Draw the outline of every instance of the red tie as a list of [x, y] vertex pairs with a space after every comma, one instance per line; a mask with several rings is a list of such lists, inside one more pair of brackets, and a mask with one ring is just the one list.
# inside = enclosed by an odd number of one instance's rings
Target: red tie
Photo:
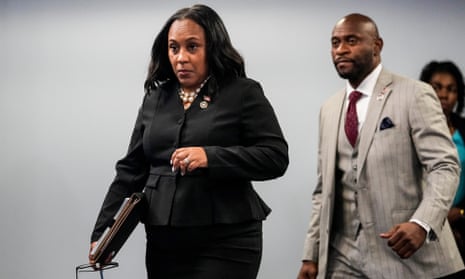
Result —
[[358, 134], [358, 120], [356, 107], [356, 103], [360, 98], [362, 95], [359, 91], [354, 91], [350, 93], [349, 98], [349, 104], [346, 117], [345, 125], [345, 129], [346, 135], [349, 141], [354, 148], [356, 141]]

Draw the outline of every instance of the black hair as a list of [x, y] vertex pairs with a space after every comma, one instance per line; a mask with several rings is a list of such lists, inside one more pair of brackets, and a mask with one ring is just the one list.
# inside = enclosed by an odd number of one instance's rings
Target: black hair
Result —
[[174, 13], [167, 21], [156, 37], [153, 44], [151, 52], [151, 59], [146, 80], [144, 86], [146, 90], [152, 89], [167, 81], [173, 81], [177, 79], [172, 69], [168, 56], [168, 36], [169, 30], [173, 22], [177, 20], [186, 19], [192, 20], [202, 27], [205, 33], [206, 43], [206, 54], [210, 78], [208, 84], [208, 90], [207, 94], [212, 95], [221, 84], [229, 79], [237, 77], [246, 77], [245, 70], [244, 61], [242, 57], [232, 45], [230, 38], [222, 20], [216, 12], [208, 6], [198, 4], [191, 7], [181, 9]]
[[464, 79], [462, 74], [459, 68], [451, 61], [434, 61], [434, 60], [425, 65], [421, 72], [420, 76], [420, 80], [431, 84], [431, 79], [434, 74], [439, 73], [446, 73], [452, 75], [456, 82], [457, 86], [457, 95], [458, 99], [457, 103], [456, 112], [459, 116], [461, 114], [464, 106], [464, 98], [465, 90]]

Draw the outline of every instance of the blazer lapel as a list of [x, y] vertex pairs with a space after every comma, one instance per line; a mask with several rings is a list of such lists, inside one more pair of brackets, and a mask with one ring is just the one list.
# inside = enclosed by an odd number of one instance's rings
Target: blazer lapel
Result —
[[[321, 146], [324, 146], [322, 156], [326, 156], [327, 160], [323, 160], [321, 161], [328, 163], [322, 167], [322, 175], [331, 186], [335, 185], [335, 180], [334, 182], [336, 165], [337, 150], [337, 146], [339, 131], [341, 115], [345, 109], [343, 108], [345, 97], [345, 90], [343, 90], [337, 94], [334, 101], [328, 109], [325, 115], [325, 122], [320, 124], [327, 129], [322, 129], [326, 132], [320, 140], [324, 141]], [[332, 128], [327, 128], [328, 127], [334, 127]]]
[[382, 71], [375, 86], [373, 94], [370, 101], [365, 121], [361, 130], [359, 145], [359, 150], [358, 163], [359, 167], [358, 172], [363, 168], [367, 155], [368, 151], [370, 147], [375, 133], [378, 127], [379, 120], [381, 113], [386, 101], [389, 97], [392, 90], [391, 86], [392, 80], [392, 76], [387, 71], [383, 70]]

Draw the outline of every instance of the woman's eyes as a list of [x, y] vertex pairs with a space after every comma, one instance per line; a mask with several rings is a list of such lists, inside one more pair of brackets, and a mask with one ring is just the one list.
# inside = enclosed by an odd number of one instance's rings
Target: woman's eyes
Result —
[[178, 46], [174, 44], [170, 44], [169, 47], [170, 50], [174, 52], [178, 52], [177, 51], [179, 47]]
[[[193, 44], [188, 44], [186, 47], [187, 51], [191, 52], [195, 52], [197, 50], [198, 46], [198, 44], [192, 43]], [[179, 51], [180, 47], [179, 45], [171, 44], [170, 43], [169, 48], [172, 52], [177, 53]]]
[[187, 46], [187, 49], [190, 51], [195, 51], [197, 49], [198, 45], [196, 44], [192, 44], [194, 43], [190, 44]]

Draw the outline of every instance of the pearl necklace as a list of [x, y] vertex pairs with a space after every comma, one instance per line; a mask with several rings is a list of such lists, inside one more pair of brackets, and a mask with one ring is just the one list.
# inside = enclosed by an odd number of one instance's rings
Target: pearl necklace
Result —
[[183, 102], [183, 104], [187, 104], [190, 105], [195, 99], [198, 95], [198, 94], [201, 90], [208, 80], [210, 76], [208, 76], [200, 85], [195, 91], [191, 92], [184, 92], [184, 90], [180, 87], [179, 86], [179, 91], [178, 93], [180, 98]]

